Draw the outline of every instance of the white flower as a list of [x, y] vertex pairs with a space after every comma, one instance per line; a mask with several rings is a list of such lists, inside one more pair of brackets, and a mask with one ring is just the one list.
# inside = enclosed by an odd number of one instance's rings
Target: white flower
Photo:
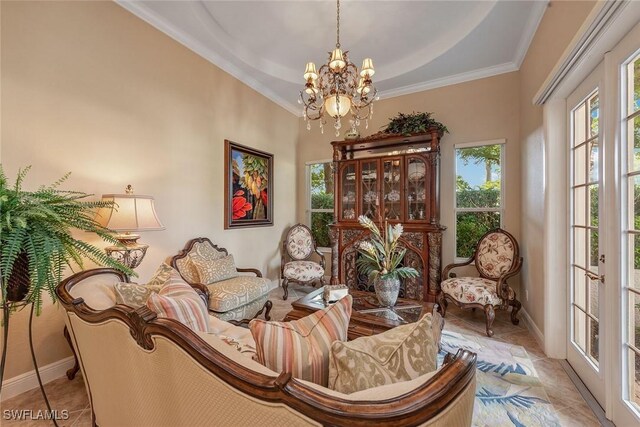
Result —
[[403, 228], [402, 224], [398, 223], [393, 227], [393, 241], [395, 241], [400, 238], [403, 233]]
[[364, 241], [360, 243], [359, 248], [363, 251], [375, 255], [375, 249], [373, 245], [370, 241]]

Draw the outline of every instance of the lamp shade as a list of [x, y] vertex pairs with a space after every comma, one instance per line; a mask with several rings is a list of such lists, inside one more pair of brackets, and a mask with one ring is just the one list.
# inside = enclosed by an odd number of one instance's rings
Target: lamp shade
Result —
[[114, 208], [103, 208], [99, 210], [96, 217], [96, 221], [104, 227], [120, 232], [130, 232], [145, 231], [164, 230], [165, 228], [158, 218], [154, 205], [154, 198], [150, 196], [129, 194], [106, 194], [102, 196], [102, 201], [110, 201], [114, 202]]
[[334, 72], [340, 72], [346, 65], [346, 61], [344, 60], [343, 51], [339, 48], [337, 48], [332, 51], [330, 59], [329, 66]]
[[343, 117], [350, 111], [351, 105], [351, 101], [349, 97], [345, 95], [333, 95], [325, 99], [324, 106], [328, 114], [332, 117]]
[[375, 73], [373, 62], [371, 58], [367, 58], [363, 60], [360, 75], [363, 77], [367, 76], [372, 77]]
[[318, 78], [318, 74], [317, 73], [315, 64], [312, 62], [310, 62], [306, 64], [306, 66], [304, 76], [305, 81], [308, 81], [309, 79], [314, 80]]

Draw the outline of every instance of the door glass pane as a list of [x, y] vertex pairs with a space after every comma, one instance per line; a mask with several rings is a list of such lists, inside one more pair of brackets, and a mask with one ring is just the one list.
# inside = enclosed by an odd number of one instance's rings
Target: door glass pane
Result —
[[629, 292], [630, 313], [631, 315], [629, 328], [630, 336], [629, 338], [630, 342], [634, 344], [636, 348], [640, 349], [640, 295], [633, 292]]
[[598, 166], [599, 161], [598, 146], [598, 142], [599, 141], [595, 140], [588, 143], [590, 147], [589, 164], [589, 176], [588, 178], [589, 182], [597, 182], [599, 173]]
[[583, 102], [579, 107], [574, 110], [573, 115], [574, 126], [573, 131], [573, 146], [577, 146], [586, 140], [586, 106]]
[[629, 64], [628, 70], [629, 74], [628, 78], [630, 85], [628, 89], [629, 94], [628, 99], [628, 110], [630, 114], [640, 109], [640, 58], [637, 58]]
[[635, 288], [640, 289], [640, 234], [630, 234], [629, 242], [630, 256], [630, 260], [633, 260], [629, 264], [630, 271], [629, 272], [629, 276], [630, 286]]
[[597, 363], [599, 360], [599, 322], [588, 317], [587, 318], [589, 337], [589, 349], [588, 354], [592, 360]]
[[589, 302], [588, 307], [589, 309], [589, 313], [598, 318], [599, 314], [599, 280], [595, 280], [584, 277], [588, 280], [589, 288]]
[[427, 209], [426, 202], [427, 198], [426, 189], [426, 182], [427, 164], [422, 158], [414, 157], [409, 157], [407, 164], [407, 170], [406, 170], [408, 186], [407, 203], [407, 220], [423, 220], [427, 219]]
[[630, 149], [629, 156], [629, 164], [632, 170], [636, 171], [640, 169], [640, 115], [633, 119], [628, 121], [628, 127], [627, 131], [629, 142]]
[[362, 186], [361, 190], [362, 204], [362, 214], [372, 219], [377, 219], [378, 215], [379, 198], [378, 189], [378, 178], [377, 161], [361, 162], [361, 180]]
[[631, 349], [628, 350], [629, 378], [630, 400], [640, 406], [640, 355], [637, 354]]
[[573, 341], [582, 351], [586, 352], [586, 339], [587, 317], [585, 313], [577, 307], [575, 305], [573, 308], [574, 317], [573, 334]]
[[599, 204], [598, 200], [599, 194], [599, 184], [593, 184], [588, 187], [589, 203], [589, 225], [593, 227], [598, 227], [599, 221]]
[[351, 163], [343, 167], [342, 172], [342, 209], [339, 211], [343, 219], [352, 220], [356, 219], [356, 212], [355, 208], [356, 204], [356, 178], [355, 163]]
[[586, 310], [587, 306], [587, 300], [586, 285], [587, 279], [585, 273], [585, 271], [577, 267], [573, 267], [573, 302], [580, 307]]
[[586, 143], [573, 150], [574, 154], [573, 167], [573, 185], [579, 185], [586, 183]]
[[583, 226], [589, 225], [587, 223], [587, 217], [585, 208], [586, 204], [586, 187], [582, 186], [583, 187], [578, 187], [573, 190], [573, 224]]
[[597, 93], [591, 97], [588, 102], [589, 106], [589, 131], [591, 137], [598, 135], [599, 131], [599, 98]]
[[383, 180], [383, 189], [384, 215], [385, 219], [394, 220], [401, 220], [401, 192], [402, 188], [401, 173], [401, 159], [390, 159], [383, 162], [384, 179]]
[[592, 229], [588, 231], [589, 237], [589, 267], [588, 265], [589, 270], [595, 273], [598, 269], [599, 247], [598, 233], [597, 229]]
[[573, 242], [573, 261], [575, 265], [582, 267], [585, 269], [587, 268], [587, 261], [586, 257], [587, 249], [587, 229], [575, 227], [573, 233], [574, 237]]
[[456, 257], [467, 258], [472, 256], [476, 248], [477, 243], [482, 236], [488, 231], [500, 226], [500, 212], [458, 212], [456, 220]]

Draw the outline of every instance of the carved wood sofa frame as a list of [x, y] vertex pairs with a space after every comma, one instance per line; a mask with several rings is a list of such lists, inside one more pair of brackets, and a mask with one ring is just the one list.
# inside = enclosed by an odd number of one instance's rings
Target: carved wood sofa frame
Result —
[[[171, 266], [179, 272], [184, 280], [197, 290], [203, 293], [206, 297], [207, 301], [209, 301], [209, 290], [204, 284], [192, 282], [182, 275], [177, 263], [181, 259], [186, 258], [193, 248], [198, 243], [207, 243], [215, 250], [222, 253], [226, 256], [229, 254], [226, 248], [220, 247], [212, 242], [211, 240], [205, 237], [200, 237], [189, 240], [186, 244], [184, 248], [176, 255], [171, 258]], [[260, 310], [252, 318], [258, 318], [264, 311], [264, 316], [266, 320], [270, 320], [270, 312], [273, 305], [272, 301], [267, 300]], [[253, 268], [240, 268], [236, 267], [237, 272], [252, 273], [259, 277], [263, 277], [260, 270]], [[247, 324], [253, 319], [244, 319], [240, 321], [232, 320], [228, 322], [236, 325], [243, 324]]]
[[314, 252], [316, 254], [321, 258], [319, 263], [323, 270], [326, 268], [326, 263], [324, 255], [318, 248], [310, 228], [305, 225], [300, 223], [291, 227], [288, 231], [285, 238], [282, 243], [281, 262], [280, 276], [283, 278], [282, 285], [284, 293], [283, 296], [283, 300], [288, 300], [288, 287], [289, 283], [297, 283], [305, 285], [312, 284], [315, 288], [315, 283], [313, 282], [319, 281], [320, 286], [325, 286], [324, 275], [318, 279], [314, 279], [307, 281], [302, 281], [284, 277], [284, 267], [287, 262], [286, 257], [293, 259], [290, 255], [287, 246], [290, 236], [290, 234], [294, 228], [299, 227], [307, 230], [311, 238], [312, 246], [312, 250], [307, 257], [306, 257], [297, 261], [308, 260]]
[[[467, 261], [460, 263], [453, 263], [446, 266], [443, 271], [442, 276], [442, 281], [456, 276], [450, 271], [455, 268], [473, 264], [476, 269], [482, 278], [494, 281], [496, 282], [496, 291], [503, 301], [501, 305], [495, 306], [499, 309], [507, 310], [511, 305], [512, 309], [510, 316], [511, 322], [515, 325], [519, 325], [519, 320], [517, 315], [522, 305], [517, 298], [514, 290], [514, 298], [510, 300], [501, 297], [508, 293], [508, 289], [507, 280], [519, 273], [522, 267], [523, 259], [520, 255], [518, 241], [508, 232], [500, 228], [496, 228], [488, 231], [479, 240], [473, 255]], [[514, 256], [511, 268], [497, 279], [485, 275], [476, 266], [474, 262], [476, 258], [480, 245], [486, 236], [493, 233], [501, 233], [507, 236], [511, 241], [514, 248]], [[438, 296], [437, 301], [442, 308], [442, 316], [445, 317], [448, 302], [452, 302], [457, 306], [464, 309], [469, 308], [475, 311], [477, 307], [484, 311], [486, 319], [486, 332], [487, 336], [492, 337], [494, 333], [491, 328], [495, 317], [495, 312], [493, 304], [465, 303], [456, 300], [441, 290]]]
[[[356, 427], [375, 425], [413, 426], [429, 422], [448, 409], [464, 391], [475, 383], [476, 354], [460, 349], [455, 356], [446, 358], [445, 365], [432, 377], [414, 389], [392, 399], [373, 401], [361, 401], [345, 399], [322, 392], [294, 378], [288, 373], [270, 376], [248, 369], [209, 345], [186, 326], [172, 319], [160, 318], [145, 306], [136, 309], [123, 305], [116, 305], [106, 310], [98, 311], [89, 307], [81, 297], [73, 298], [70, 292], [74, 285], [94, 275], [109, 274], [118, 276], [125, 282], [126, 275], [109, 268], [99, 268], [78, 273], [62, 281], [55, 290], [60, 302], [69, 315], [73, 314], [90, 327], [100, 325], [111, 320], [117, 320], [129, 328], [130, 336], [126, 335], [127, 339], [132, 339], [149, 355], [156, 345], [155, 337], [162, 337], [177, 347], [208, 374], [216, 377], [237, 391], [268, 404], [284, 404], [293, 410], [323, 425]], [[93, 377], [87, 375], [83, 351], [83, 342], [79, 342], [71, 327], [71, 338], [77, 350], [91, 403], [93, 426], [100, 422], [100, 415], [94, 412], [95, 396], [92, 392]], [[128, 399], [126, 389], [110, 393], [110, 399]], [[117, 364], [125, 362], [108, 359], [105, 364], [114, 363], [114, 366], [100, 366], [100, 370], [110, 371], [117, 368]], [[199, 402], [193, 402], [193, 411], [198, 411]], [[158, 406], [159, 402], [149, 402], [150, 407]], [[112, 378], [107, 376], [106, 382]]]

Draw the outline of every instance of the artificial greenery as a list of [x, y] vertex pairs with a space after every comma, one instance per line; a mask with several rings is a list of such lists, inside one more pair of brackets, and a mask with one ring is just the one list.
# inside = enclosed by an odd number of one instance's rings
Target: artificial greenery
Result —
[[61, 280], [65, 269], [77, 266], [82, 268], [84, 259], [134, 275], [133, 271], [110, 257], [98, 247], [73, 237], [72, 229], [95, 233], [106, 242], [118, 244], [111, 231], [99, 225], [94, 218], [95, 210], [99, 208], [113, 208], [113, 202], [83, 200], [91, 195], [81, 192], [60, 190], [58, 187], [68, 179], [68, 173], [50, 186], [42, 186], [36, 191], [24, 191], [22, 185], [30, 167], [20, 170], [12, 188], [9, 185], [5, 174], [0, 164], [0, 263], [2, 298], [0, 302], [4, 305], [7, 301], [7, 289], [17, 258], [23, 254], [27, 255], [30, 286], [24, 301], [34, 304], [37, 314], [41, 313], [42, 293], [46, 289], [54, 301], [56, 300], [55, 288]]
[[371, 232], [371, 238], [363, 242], [359, 245], [358, 251], [361, 255], [356, 262], [359, 272], [368, 276], [369, 280], [375, 281], [379, 278], [383, 280], [389, 279], [408, 278], [418, 277], [418, 273], [414, 268], [401, 266], [406, 250], [399, 245], [399, 240], [403, 232], [403, 226], [399, 223], [393, 226], [389, 225], [385, 220], [385, 235], [384, 237], [376, 224], [369, 218], [361, 215], [358, 219], [360, 224], [365, 228]]
[[404, 135], [417, 134], [426, 132], [431, 128], [436, 127], [440, 131], [444, 133], [448, 133], [448, 130], [446, 126], [432, 118], [432, 113], [414, 112], [410, 114], [399, 113], [397, 116], [389, 119], [390, 121], [384, 130], [384, 133], [393, 134], [400, 134]]

